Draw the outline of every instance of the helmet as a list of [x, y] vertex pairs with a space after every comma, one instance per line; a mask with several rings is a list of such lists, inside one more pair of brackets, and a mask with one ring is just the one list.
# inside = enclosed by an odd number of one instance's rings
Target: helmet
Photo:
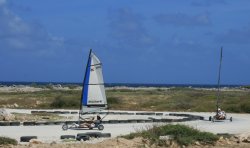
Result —
[[101, 120], [101, 118], [99, 114], [97, 116], [97, 120]]

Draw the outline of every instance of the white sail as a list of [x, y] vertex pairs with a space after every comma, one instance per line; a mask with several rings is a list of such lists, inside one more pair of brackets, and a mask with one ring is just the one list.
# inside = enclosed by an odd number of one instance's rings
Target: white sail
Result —
[[107, 103], [104, 85], [102, 70], [102, 65], [100, 61], [95, 54], [90, 51], [90, 53], [86, 69], [83, 86], [82, 95], [82, 104], [81, 109], [88, 108], [105, 108], [107, 107]]

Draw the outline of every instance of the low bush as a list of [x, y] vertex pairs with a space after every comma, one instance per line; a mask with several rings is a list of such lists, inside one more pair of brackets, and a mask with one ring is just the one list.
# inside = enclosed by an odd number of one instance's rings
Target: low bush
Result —
[[250, 113], [250, 103], [241, 103], [240, 107], [241, 111], [246, 113]]
[[236, 104], [237, 105], [229, 105], [224, 109], [228, 112], [240, 113], [241, 111], [240, 107]]
[[119, 98], [115, 97], [108, 97], [107, 100], [108, 103], [111, 104], [119, 104], [120, 103]]
[[17, 145], [18, 141], [17, 143], [17, 140], [7, 137], [0, 137], [0, 145], [9, 145], [7, 144]]
[[250, 85], [246, 86], [243, 86], [243, 88], [250, 89]]
[[163, 140], [160, 140], [159, 137], [162, 136], [171, 135], [176, 142], [180, 145], [188, 145], [193, 144], [197, 141], [198, 141], [202, 144], [213, 144], [218, 140], [218, 136], [211, 133], [205, 132], [201, 132], [193, 128], [183, 125], [166, 125], [162, 126], [153, 126], [153, 127], [143, 131], [140, 131], [136, 133], [132, 133], [128, 135], [122, 136], [127, 139], [132, 139], [136, 137], [142, 137], [145, 139], [146, 139], [150, 140], [151, 144], [155, 144], [159, 146], [162, 146], [167, 143]]
[[68, 108], [79, 107], [79, 102], [80, 104], [79, 100], [73, 99], [71, 99], [65, 98], [60, 95], [56, 97], [55, 98], [50, 105], [51, 108]]

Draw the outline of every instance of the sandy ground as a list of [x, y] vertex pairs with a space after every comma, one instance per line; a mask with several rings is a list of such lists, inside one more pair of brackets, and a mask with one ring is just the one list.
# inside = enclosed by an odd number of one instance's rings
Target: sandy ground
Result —
[[[1, 134], [1, 136], [5, 136], [9, 137], [14, 138], [19, 141], [21, 136], [37, 136], [39, 140], [43, 141], [43, 142], [47, 143], [54, 142], [52, 141], [60, 142], [60, 136], [63, 135], [76, 135], [77, 133], [94, 132], [99, 132], [98, 130], [71, 130], [63, 131], [61, 127], [61, 125], [53, 125], [51, 126], [21, 126], [13, 127], [7, 126], [3, 128], [2, 127], [0, 128]], [[128, 134], [135, 131], [145, 127], [146, 126], [151, 125], [149, 124], [145, 124], [140, 123], [136, 124], [105, 124], [105, 129], [100, 132], [104, 133], [111, 133], [112, 137], [116, 137], [121, 135]], [[95, 142], [102, 141], [102, 139], [94, 139], [88, 142], [92, 143], [90, 142]]]
[[[228, 121], [214, 122], [208, 121], [209, 116], [213, 115], [215, 113], [200, 113], [192, 112], [189, 114], [199, 115], [204, 116], [206, 120], [201, 120], [193, 121], [178, 123], [171, 123], [174, 124], [183, 124], [191, 126], [200, 130], [215, 133], [226, 133], [240, 135], [250, 135], [250, 114], [228, 114], [227, 117], [233, 117], [233, 122]], [[97, 130], [71, 130], [63, 131], [60, 125], [45, 125], [43, 126], [0, 126], [0, 136], [5, 136], [9, 137], [14, 138], [19, 141], [21, 136], [37, 136], [39, 140], [46, 143], [50, 143], [54, 141], [60, 142], [60, 135], [76, 135], [77, 133], [94, 132], [101, 132]], [[153, 125], [166, 124], [168, 123], [127, 123], [125, 124], [105, 124], [105, 129], [101, 133], [111, 133], [112, 138], [122, 135], [128, 134], [132, 132], [135, 132], [139, 130], [144, 129]], [[161, 118], [181, 118], [177, 117], [166, 116], [171, 112], [164, 112], [164, 116], [158, 116], [136, 115], [109, 115], [106, 117], [108, 120], [113, 119], [148, 119], [148, 117]], [[11, 110], [11, 109], [7, 111], [13, 112], [26, 113], [30, 113], [30, 110]], [[87, 142], [94, 143], [102, 141], [104, 139], [94, 139]], [[77, 116], [76, 114], [72, 116]], [[183, 112], [178, 112], [181, 113]], [[63, 115], [66, 116], [68, 115]]]
[[[234, 118], [233, 119], [233, 122], [228, 121], [230, 120], [213, 122], [198, 120], [200, 121], [193, 121], [184, 123], [184, 124], [192, 126], [197, 129], [214, 133], [222, 133], [237, 134], [235, 135], [242, 134], [250, 134], [250, 114], [227, 114], [228, 119], [230, 117]], [[204, 116], [206, 119], [210, 118], [208, 117], [215, 114], [213, 113], [189, 113], [192, 114]]]

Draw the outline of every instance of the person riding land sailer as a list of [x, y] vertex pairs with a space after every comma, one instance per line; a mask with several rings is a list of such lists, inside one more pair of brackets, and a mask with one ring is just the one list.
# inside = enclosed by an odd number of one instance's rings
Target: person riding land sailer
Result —
[[101, 123], [101, 119], [100, 115], [97, 115], [96, 118], [94, 117], [86, 119], [81, 120], [83, 121], [82, 125], [81, 123], [79, 127], [91, 128], [95, 127], [95, 124], [100, 124]]
[[226, 118], [226, 114], [224, 110], [223, 112], [219, 107], [217, 112], [218, 114], [217, 115], [218, 119], [225, 119]]

